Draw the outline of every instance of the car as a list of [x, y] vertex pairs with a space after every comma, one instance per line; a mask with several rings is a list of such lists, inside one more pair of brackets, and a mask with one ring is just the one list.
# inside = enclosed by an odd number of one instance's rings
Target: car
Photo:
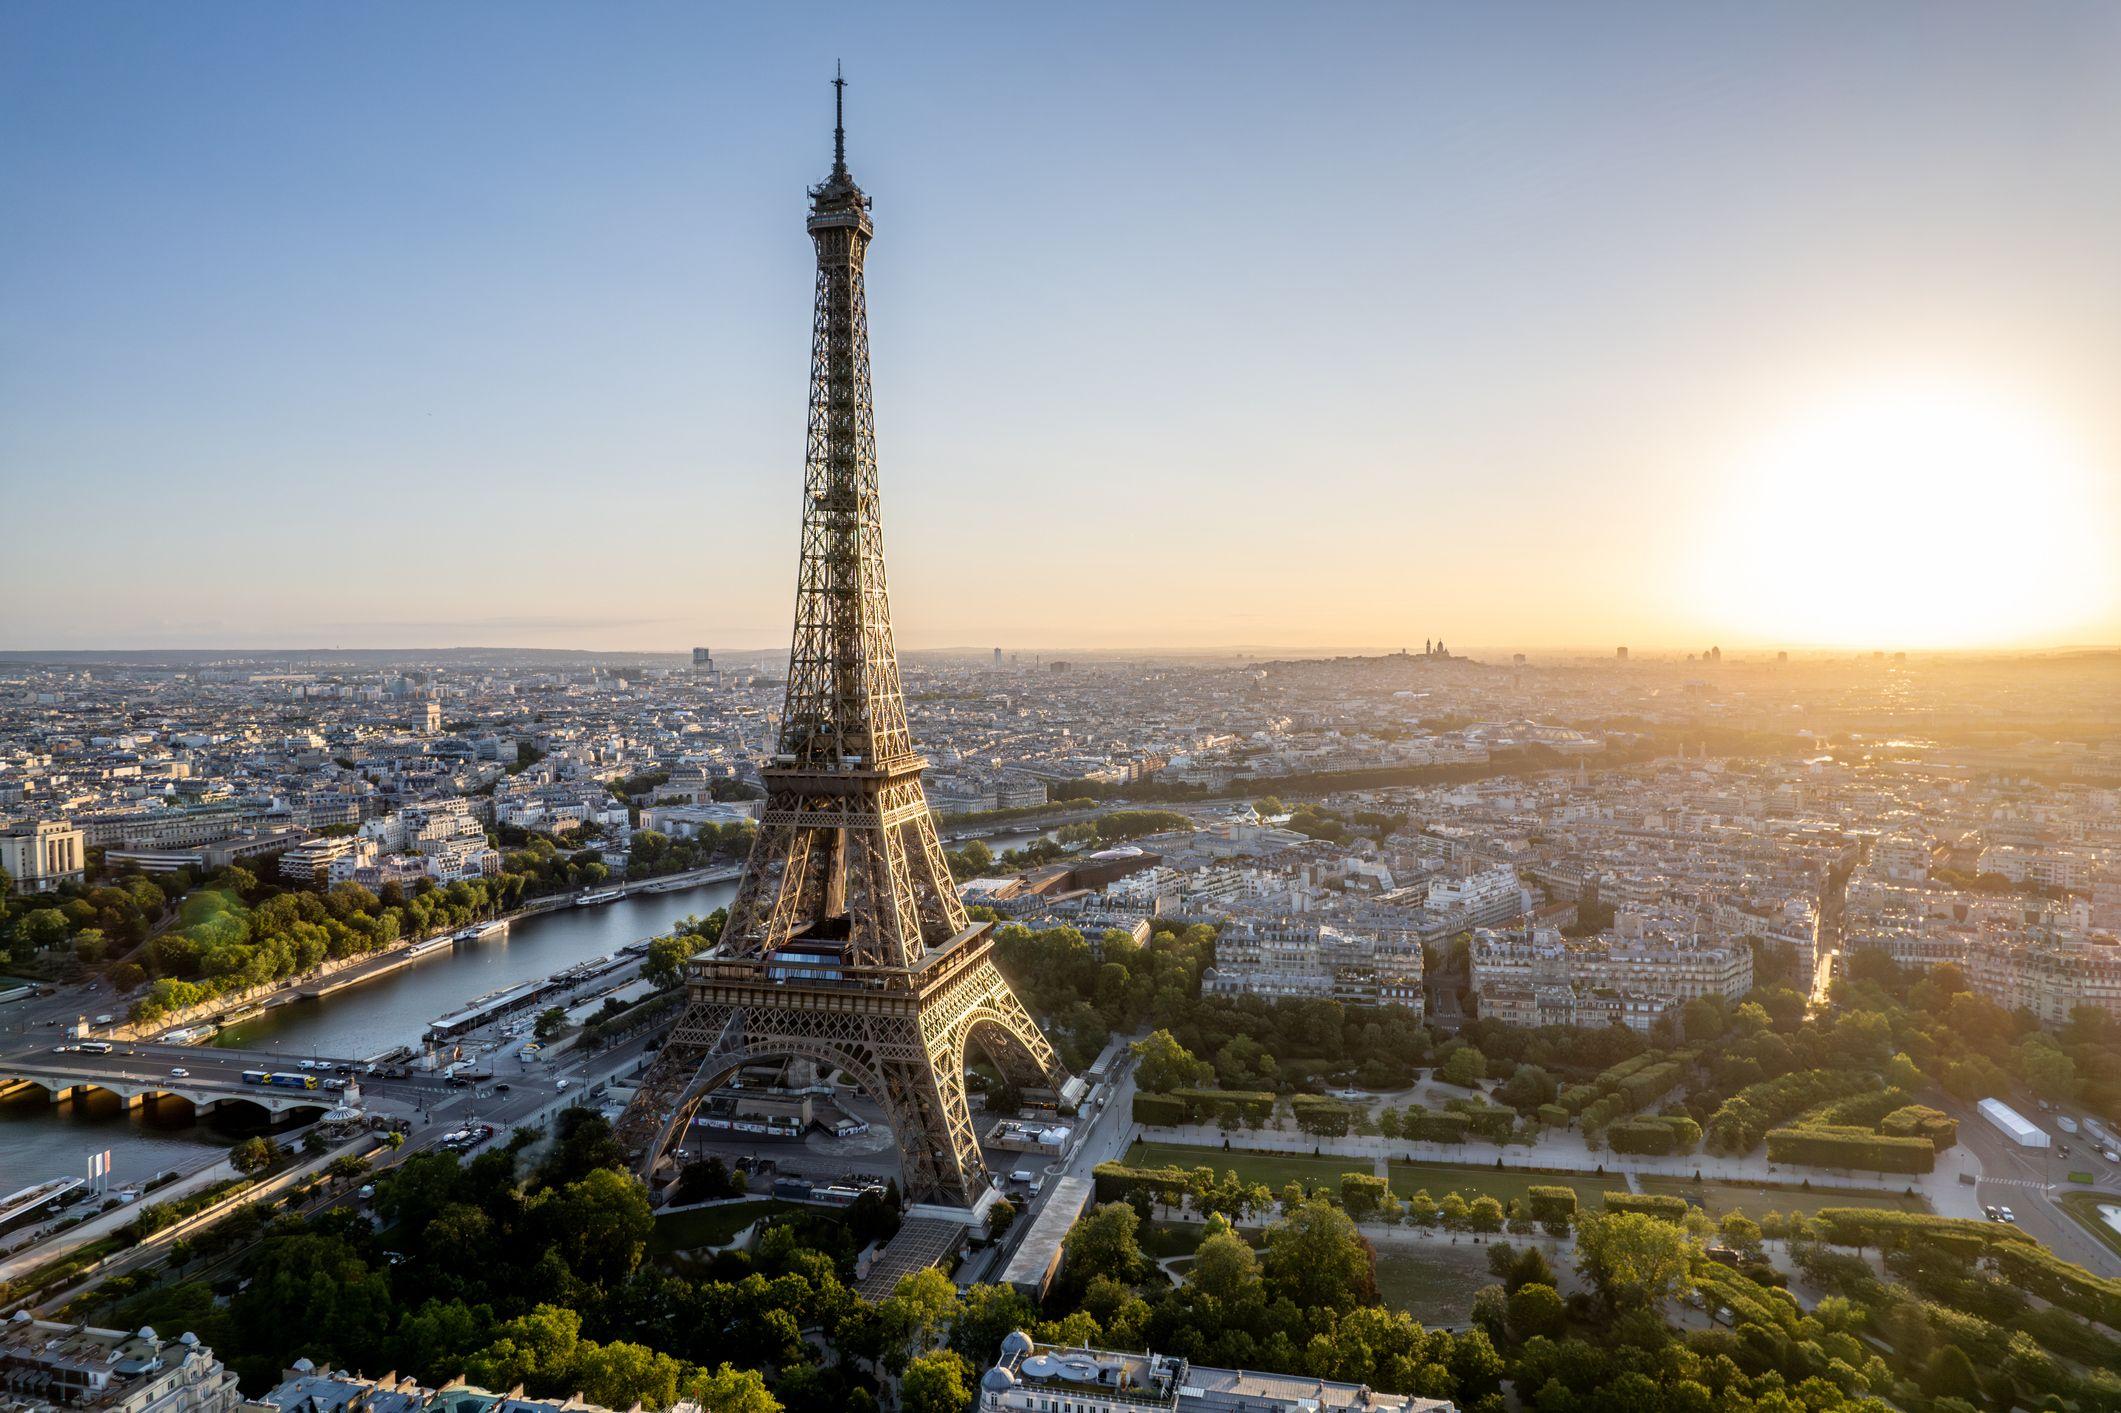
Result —
[[71, 1052], [72, 1046], [62, 1043], [51, 1047], [51, 1053], [60, 1054]]
[[446, 1086], [455, 1089], [461, 1089], [470, 1087], [470, 1081], [460, 1076], [449, 1076], [446, 1081]]
[[302, 1071], [314, 1070], [320, 1067], [320, 1062], [313, 1059], [305, 1058], [298, 1061], [298, 1066]]
[[543, 1047], [540, 1043], [534, 1041], [524, 1044], [521, 1048], [523, 1053], [528, 1054], [537, 1053], [541, 1051]]
[[2000, 1211], [1997, 1206], [1984, 1204], [1984, 1213], [1988, 1220], [1995, 1221], [2001, 1221]]
[[348, 1081], [342, 1078], [332, 1077], [323, 1081], [323, 1089], [330, 1091], [340, 1091], [348, 1088]]
[[1998, 1210], [2000, 1220], [2007, 1224], [2015, 1224], [2015, 1214], [2009, 1206], [2001, 1206]]
[[494, 1085], [494, 1090], [498, 1093], [506, 1093], [510, 1091], [510, 1085], [504, 1082]]
[[177, 1078], [186, 1078], [190, 1076], [190, 1072], [187, 1068], [180, 1066], [174, 1066], [169, 1071], [170, 1077]]

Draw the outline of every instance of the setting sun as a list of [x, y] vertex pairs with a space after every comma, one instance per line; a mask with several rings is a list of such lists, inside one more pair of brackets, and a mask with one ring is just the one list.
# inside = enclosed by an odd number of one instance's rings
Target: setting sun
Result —
[[1923, 384], [1874, 389], [1814, 407], [1772, 431], [1727, 476], [1730, 489], [1698, 545], [1694, 573], [1704, 611], [1732, 637], [1799, 644], [1888, 648], [1925, 648], [2051, 641], [2108, 613], [2113, 587], [2104, 528], [2111, 524], [2098, 479], [2057, 423], [2021, 402], [1962, 386]]

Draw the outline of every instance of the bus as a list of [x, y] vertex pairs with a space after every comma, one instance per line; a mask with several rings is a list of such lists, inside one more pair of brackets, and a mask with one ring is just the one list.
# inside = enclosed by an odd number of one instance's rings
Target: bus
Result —
[[79, 1044], [78, 1048], [83, 1052], [99, 1054], [106, 1054], [112, 1052], [113, 1046], [107, 1041], [84, 1041]]
[[268, 1083], [270, 1077], [267, 1071], [256, 1069], [250, 1069], [242, 1072], [241, 1077], [242, 1083], [254, 1085], [264, 1085]]
[[318, 1086], [317, 1078], [310, 1074], [276, 1072], [268, 1075], [266, 1081], [269, 1086], [310, 1090], [315, 1090]]

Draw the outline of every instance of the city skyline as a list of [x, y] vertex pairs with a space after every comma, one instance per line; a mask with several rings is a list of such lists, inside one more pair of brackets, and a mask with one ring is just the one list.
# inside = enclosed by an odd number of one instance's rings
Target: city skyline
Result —
[[[1206, 36], [1179, 14], [881, 24], [851, 12], [832, 28], [850, 71], [850, 163], [891, 216], [870, 284], [900, 638], [909, 649], [1392, 650], [1428, 636], [1518, 649], [1933, 650], [2121, 642], [2115, 571], [2121, 417], [2102, 392], [2121, 380], [2121, 205], [2110, 179], [2121, 27], [2098, 10], [2045, 6], [2030, 25], [1967, 6], [1848, 13], [1802, 6], [1737, 17], [1637, 8], [1625, 25], [1549, 9], [1533, 43], [1498, 16], [1340, 11], [1307, 25], [1261, 10]], [[784, 643], [799, 494], [805, 241], [785, 212], [826, 151], [829, 62], [806, 27], [648, 7], [597, 16], [533, 9], [516, 25], [431, 16], [414, 53], [382, 12], [326, 17], [236, 8], [106, 31], [82, 13], [13, 12], [0, 176], [39, 197], [0, 242], [0, 473], [19, 518], [0, 586], [14, 605], [0, 650], [510, 646], [642, 651]]]

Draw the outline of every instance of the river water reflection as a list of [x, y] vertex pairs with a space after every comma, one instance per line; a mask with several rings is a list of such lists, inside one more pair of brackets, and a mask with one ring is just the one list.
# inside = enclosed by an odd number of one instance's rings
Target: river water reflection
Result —
[[[493, 990], [545, 975], [668, 930], [677, 920], [727, 905], [735, 884], [714, 883], [682, 891], [640, 894], [596, 907], [570, 908], [515, 922], [505, 941], [467, 942], [431, 954], [409, 967], [319, 1001], [298, 1001], [224, 1031], [215, 1044], [301, 1055], [364, 1057], [417, 1041], [431, 1021]], [[224, 1146], [243, 1133], [248, 1109], [240, 1107], [213, 1122], [194, 1123], [186, 1104], [149, 1105], [127, 1113], [115, 1096], [100, 1092], [55, 1106], [36, 1090], [0, 1104], [0, 1196], [55, 1176], [84, 1173], [88, 1154], [110, 1149], [113, 1186], [141, 1180], [174, 1165], [190, 1166], [207, 1146]]]

